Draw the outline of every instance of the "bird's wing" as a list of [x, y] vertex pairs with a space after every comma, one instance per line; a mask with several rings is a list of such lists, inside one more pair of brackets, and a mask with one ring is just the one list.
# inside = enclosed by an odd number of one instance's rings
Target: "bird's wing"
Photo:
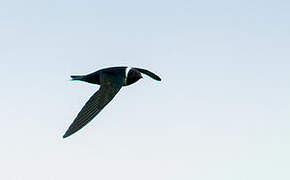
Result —
[[147, 75], [152, 78], [158, 81], [161, 81], [161, 78], [152, 72], [151, 72], [148, 70], [140, 68], [135, 68], [134, 66], [134, 70], [135, 69], [142, 73]]
[[86, 125], [110, 102], [119, 91], [121, 88], [125, 77], [120, 76], [116, 76], [109, 74], [105, 73], [101, 73], [100, 76], [101, 85], [99, 89], [86, 103], [72, 123], [69, 128], [64, 135], [63, 138], [65, 138], [71, 135]]

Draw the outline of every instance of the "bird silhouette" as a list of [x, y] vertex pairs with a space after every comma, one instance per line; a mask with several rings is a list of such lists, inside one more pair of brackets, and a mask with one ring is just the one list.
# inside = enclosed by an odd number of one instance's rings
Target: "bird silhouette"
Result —
[[82, 128], [87, 124], [107, 105], [114, 97], [120, 90], [123, 86], [127, 86], [132, 84], [138, 81], [142, 77], [141, 73], [147, 75], [157, 81], [161, 81], [161, 78], [152, 72], [148, 70], [140, 68], [135, 67], [131, 68], [124, 66], [120, 67], [113, 67], [102, 69], [92, 73], [85, 75], [71, 75], [72, 80], [77, 80], [100, 85], [99, 90], [92, 95], [78, 114], [63, 136], [65, 138], [73, 134]]

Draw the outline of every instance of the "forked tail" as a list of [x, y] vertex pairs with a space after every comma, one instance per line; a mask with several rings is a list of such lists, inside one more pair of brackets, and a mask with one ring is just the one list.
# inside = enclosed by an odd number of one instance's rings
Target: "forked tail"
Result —
[[69, 76], [73, 79], [70, 80], [82, 80], [84, 76], [80, 75], [73, 75]]

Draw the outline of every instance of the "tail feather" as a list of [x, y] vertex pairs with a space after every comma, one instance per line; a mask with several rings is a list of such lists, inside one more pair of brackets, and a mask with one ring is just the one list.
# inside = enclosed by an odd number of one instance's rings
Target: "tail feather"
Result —
[[70, 78], [71, 76], [72, 80], [82, 80], [83, 78], [83, 76], [81, 75], [71, 75]]

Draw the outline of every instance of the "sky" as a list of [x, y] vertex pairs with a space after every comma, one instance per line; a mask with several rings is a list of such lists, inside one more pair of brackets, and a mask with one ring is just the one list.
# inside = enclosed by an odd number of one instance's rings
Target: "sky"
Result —
[[[1, 115], [0, 138], [0, 179], [13, 180], [61, 180], [65, 179], [140, 180], [194, 180], [258, 180], [290, 180], [290, 175], [290, 70], [290, 2], [285, 0], [237, 0], [173, 1], [157, 0], [139, 1], [125, 0], [121, 1], [65, 0], [60, 1], [46, 0], [0, 1], [0, 75], [1, 79], [0, 110]], [[99, 87], [95, 85], [70, 81], [70, 74], [86, 74], [102, 68], [123, 65], [149, 69], [161, 77], [163, 81], [157, 82], [147, 77], [128, 87], [124, 87], [110, 103], [95, 119], [79, 132], [66, 139], [61, 139], [64, 133], [83, 105]]]

